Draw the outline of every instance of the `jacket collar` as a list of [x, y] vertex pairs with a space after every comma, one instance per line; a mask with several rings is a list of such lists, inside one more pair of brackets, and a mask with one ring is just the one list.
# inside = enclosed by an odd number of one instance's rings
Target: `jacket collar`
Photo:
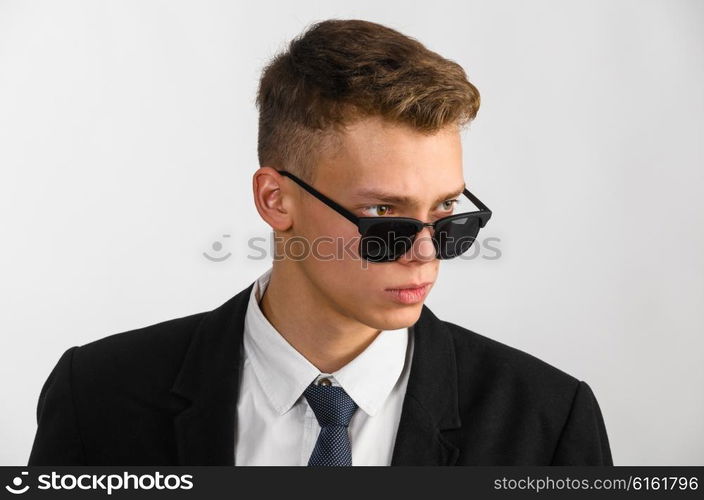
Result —
[[419, 319], [412, 327], [415, 344], [410, 374], [392, 458], [391, 465], [455, 465], [459, 455], [459, 449], [452, 439], [458, 435], [450, 431], [460, 428], [462, 424], [459, 413], [457, 370], [454, 342], [452, 336], [443, 323], [424, 304]]
[[[186, 407], [176, 415], [174, 420], [178, 465], [234, 465], [234, 444], [245, 313], [254, 282], [221, 306], [205, 314], [193, 336], [171, 390], [175, 397], [182, 398], [188, 402]], [[453, 465], [457, 460], [459, 451], [452, 438], [455, 434], [449, 431], [460, 427], [455, 349], [451, 334], [433, 313], [423, 304], [420, 317], [412, 327], [415, 339], [412, 365], [398, 429], [391, 465]]]
[[236, 409], [239, 388], [241, 348], [245, 314], [249, 296], [254, 283], [219, 307], [205, 314], [193, 336], [176, 379], [170, 391], [192, 403], [174, 417], [178, 465], [234, 465], [234, 449]]

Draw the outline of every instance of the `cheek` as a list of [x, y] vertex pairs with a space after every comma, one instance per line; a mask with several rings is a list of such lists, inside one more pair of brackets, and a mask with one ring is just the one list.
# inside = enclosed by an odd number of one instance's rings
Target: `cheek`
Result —
[[357, 227], [352, 222], [333, 212], [323, 213], [317, 211], [311, 214], [302, 226], [299, 235], [304, 235], [309, 246], [311, 264], [323, 263], [327, 267], [339, 268], [352, 265], [359, 268], [359, 240], [360, 236]]
[[309, 246], [308, 257], [304, 264], [310, 276], [329, 296], [334, 297], [337, 302], [359, 304], [363, 303], [368, 304], [380, 300], [371, 291], [383, 288], [382, 284], [398, 282], [398, 279], [388, 279], [389, 275], [396, 274], [388, 264], [371, 263], [359, 258], [359, 244], [360, 236], [357, 226], [338, 214], [321, 211], [312, 211], [297, 232], [300, 237], [304, 234]]

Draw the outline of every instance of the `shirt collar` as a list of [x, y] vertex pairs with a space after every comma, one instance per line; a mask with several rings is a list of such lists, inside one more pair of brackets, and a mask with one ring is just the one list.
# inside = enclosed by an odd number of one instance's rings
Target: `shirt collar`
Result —
[[[273, 407], [282, 415], [291, 409], [309, 384], [322, 373], [300, 353], [272, 326], [259, 307], [259, 302], [270, 280], [272, 268], [270, 268], [255, 281], [250, 297], [245, 317], [244, 348], [256, 376]], [[370, 345], [351, 361], [331, 375], [363, 411], [371, 416], [378, 412], [399, 378], [404, 366], [408, 341], [408, 327], [399, 329], [381, 331]]]

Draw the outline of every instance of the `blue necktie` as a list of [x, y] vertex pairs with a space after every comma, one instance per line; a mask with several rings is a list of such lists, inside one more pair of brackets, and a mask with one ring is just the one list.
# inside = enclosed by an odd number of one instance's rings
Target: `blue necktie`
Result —
[[304, 394], [316, 417], [321, 427], [321, 430], [308, 463], [309, 466], [352, 466], [351, 446], [348, 431], [348, 427], [350, 420], [357, 408], [356, 404], [345, 391], [342, 387], [329, 385], [316, 385], [312, 382], [305, 390]]

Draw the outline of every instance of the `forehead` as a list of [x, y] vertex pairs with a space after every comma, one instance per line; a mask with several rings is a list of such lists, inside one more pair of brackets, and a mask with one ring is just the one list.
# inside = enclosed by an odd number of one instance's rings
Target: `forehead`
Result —
[[451, 126], [431, 134], [425, 134], [406, 125], [388, 122], [379, 117], [370, 117], [358, 121], [348, 126], [336, 137], [334, 150], [322, 155], [316, 174], [320, 182], [332, 187], [343, 188], [347, 192], [380, 190], [384, 192], [421, 198], [425, 195], [430, 198], [462, 185], [463, 179], [461, 137], [458, 128]]

